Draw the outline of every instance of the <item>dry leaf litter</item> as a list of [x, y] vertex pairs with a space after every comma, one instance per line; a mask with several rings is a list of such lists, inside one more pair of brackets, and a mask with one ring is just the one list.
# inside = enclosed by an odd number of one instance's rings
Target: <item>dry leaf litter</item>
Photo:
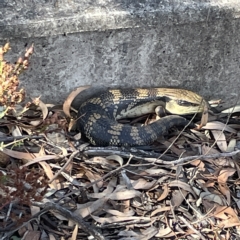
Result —
[[[12, 65], [3, 60], [3, 56], [10, 48], [9, 44], [1, 48], [0, 55], [1, 104], [0, 135], [1, 140], [0, 179], [0, 239], [52, 239], [120, 239], [124, 240], [171, 239], [239, 239], [240, 228], [239, 155], [240, 149], [239, 132], [240, 124], [238, 106], [209, 117], [210, 121], [200, 130], [188, 129], [172, 129], [167, 136], [161, 137], [154, 145], [147, 148], [135, 148], [127, 149], [113, 147], [109, 148], [93, 147], [83, 140], [78, 132], [74, 130], [76, 113], [71, 109], [72, 100], [88, 86], [80, 88], [71, 93], [62, 106], [56, 106], [42, 102], [40, 98], [36, 98], [26, 104], [20, 104], [24, 98], [24, 90], [18, 90], [18, 75], [27, 67], [33, 46], [26, 50], [25, 56]], [[144, 119], [135, 119], [134, 122], [153, 120], [151, 115]], [[196, 117], [193, 122], [200, 123]]]

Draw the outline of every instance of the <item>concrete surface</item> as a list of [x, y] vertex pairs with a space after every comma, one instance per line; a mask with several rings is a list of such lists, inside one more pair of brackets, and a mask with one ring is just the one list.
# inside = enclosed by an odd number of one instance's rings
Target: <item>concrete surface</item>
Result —
[[14, 61], [23, 52], [26, 46], [34, 42], [35, 50], [28, 72], [21, 77], [22, 83], [30, 97], [35, 97], [41, 95], [43, 101], [54, 103], [63, 102], [68, 93], [80, 85], [91, 84], [96, 87], [135, 86], [175, 86], [182, 87], [199, 92], [207, 98], [222, 98], [227, 101], [236, 101], [238, 97], [240, 82], [240, 0], [90, 0], [23, 0], [19, 1], [11, 0], [0, 0], [0, 44], [4, 44], [9, 38], [12, 49], [7, 58]]

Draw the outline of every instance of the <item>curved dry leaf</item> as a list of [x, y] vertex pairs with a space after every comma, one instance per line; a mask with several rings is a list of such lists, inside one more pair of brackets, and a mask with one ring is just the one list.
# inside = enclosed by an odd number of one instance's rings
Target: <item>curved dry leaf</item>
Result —
[[203, 127], [202, 128], [202, 129], [215, 130], [223, 130], [224, 128], [224, 131], [227, 131], [231, 133], [237, 133], [237, 130], [236, 130], [221, 122], [215, 121], [211, 122], [209, 122]]
[[106, 212], [112, 215], [117, 216], [124, 216], [122, 217], [126, 216], [125, 217], [129, 216], [133, 216], [135, 213], [136, 212], [132, 210], [121, 212], [117, 210], [109, 209], [105, 209], [105, 213]]
[[35, 127], [39, 126], [43, 121], [41, 120], [33, 120], [35, 121], [30, 121], [29, 124]]
[[90, 87], [92, 86], [90, 85], [85, 85], [87, 86], [83, 86], [76, 89], [69, 94], [67, 98], [64, 102], [63, 107], [63, 111], [66, 115], [67, 116], [70, 118], [72, 118], [70, 112], [70, 110], [72, 102], [77, 95], [84, 90], [89, 88]]
[[[195, 195], [200, 195], [200, 194], [202, 190], [196, 187], [192, 186], [193, 191], [197, 194]], [[200, 182], [198, 180], [197, 179], [196, 183]], [[203, 184], [199, 184], [200, 187], [203, 187], [201, 185]], [[197, 184], [196, 185], [197, 187]]]
[[48, 109], [45, 103], [44, 103], [39, 99], [41, 98], [35, 98], [33, 101], [33, 103], [38, 106], [39, 106], [42, 112], [43, 118], [43, 120], [45, 120], [48, 114]]
[[16, 137], [17, 136], [22, 136], [22, 134], [19, 127], [17, 126], [13, 126], [12, 129], [12, 136]]
[[157, 213], [162, 212], [170, 211], [171, 209], [171, 207], [170, 206], [166, 206], [164, 207], [160, 207], [153, 211], [152, 211], [150, 216], [152, 217], [156, 215]]
[[99, 164], [103, 167], [112, 169], [118, 167], [118, 164], [110, 161], [111, 160], [108, 160], [104, 157], [94, 157], [89, 160], [85, 160], [85, 162], [88, 162], [92, 164]]
[[222, 152], [226, 152], [227, 148], [227, 144], [225, 134], [220, 130], [213, 130], [211, 131], [215, 140], [217, 145]]
[[190, 164], [196, 167], [200, 170], [204, 171], [205, 169], [205, 163], [201, 160], [196, 159], [196, 160], [191, 161]]
[[202, 147], [201, 151], [202, 149], [202, 155], [218, 154], [221, 153], [216, 149], [203, 144]]
[[218, 184], [220, 192], [225, 196], [229, 207], [230, 204], [231, 206], [231, 194], [227, 185], [228, 184], [222, 184], [220, 183]]
[[116, 187], [117, 183], [117, 178], [116, 177], [112, 177], [112, 178], [108, 184], [107, 187], [103, 192], [108, 194], [113, 192]]
[[230, 152], [234, 151], [237, 143], [237, 140], [235, 139], [231, 139], [229, 142], [228, 146], [227, 147], [226, 152]]
[[228, 124], [228, 126], [234, 129], [240, 129], [240, 124]]
[[[172, 232], [166, 235], [165, 234], [165, 239], [176, 237], [176, 235], [181, 234], [183, 234], [183, 230], [182, 232], [178, 231], [179, 232], [175, 231], [172, 231]], [[185, 235], [186, 235], [185, 231], [184, 234]], [[179, 239], [181, 239], [180, 237]]]
[[[133, 237], [139, 237], [137, 238], [138, 240], [142, 238], [140, 237], [144, 237], [144, 235], [141, 235], [137, 233], [136, 232], [131, 230], [127, 231], [128, 230], [122, 230], [124, 231], [120, 231], [118, 234], [118, 236]], [[136, 238], [131, 238], [131, 240], [134, 239]]]
[[[97, 180], [101, 179], [101, 176], [96, 173], [92, 173], [91, 171], [86, 171], [85, 176], [86, 174], [86, 177], [91, 181], [89, 182], [93, 182]], [[95, 193], [98, 192], [99, 192], [99, 187], [100, 189], [103, 185], [103, 180], [100, 181], [93, 185], [93, 188]]]
[[[49, 180], [53, 178], [54, 176], [52, 170], [49, 165], [45, 162], [39, 162], [39, 163], [42, 167], [44, 170], [46, 174], [49, 179]], [[57, 183], [55, 179], [54, 181], [51, 181], [53, 182], [48, 185], [53, 189], [59, 190], [57, 186]]]
[[116, 192], [109, 194], [108, 198], [112, 200], [124, 200], [131, 199], [135, 197], [139, 197], [141, 196], [141, 192], [134, 190], [126, 190], [122, 191]]
[[40, 212], [40, 207], [34, 206], [33, 206], [34, 205], [30, 206], [31, 214], [32, 216]]
[[175, 136], [173, 140], [173, 141], [166, 141], [161, 141], [162, 144], [166, 146], [166, 148], [167, 148], [177, 155], [178, 156], [182, 156], [182, 154], [187, 150], [182, 150], [178, 148], [174, 145], [173, 146], [173, 142], [174, 141], [176, 137]]
[[37, 157], [41, 157], [41, 155], [37, 153], [28, 153], [16, 151], [5, 148], [3, 148], [2, 151], [3, 153], [7, 154], [7, 155], [17, 159], [26, 160], [30, 161], [31, 160]]
[[236, 105], [236, 106], [226, 109], [220, 112], [223, 113], [232, 114], [238, 112], [240, 112], [240, 105]]
[[157, 184], [158, 181], [157, 180], [149, 181], [145, 180], [147, 179], [139, 178], [138, 180], [134, 181], [132, 181], [132, 185], [134, 189], [141, 189], [148, 190], [150, 189]]
[[73, 240], [77, 240], [78, 238], [77, 234], [78, 236], [78, 231], [79, 227], [78, 224], [76, 224], [72, 233], [72, 235], [70, 239]]
[[140, 221], [149, 221], [150, 223], [151, 219], [148, 217], [134, 217], [136, 216], [128, 217], [120, 217], [122, 216], [114, 217], [116, 216], [109, 217], [103, 218], [105, 217], [99, 217], [92, 215], [91, 215], [94, 220], [99, 223], [104, 224], [111, 223], [115, 223], [129, 221], [135, 220]]
[[171, 205], [173, 208], [178, 207], [179, 207], [186, 198], [185, 197], [187, 196], [188, 192], [184, 190], [180, 189], [182, 190], [174, 190], [172, 193]]
[[90, 199], [100, 199], [105, 197], [108, 198], [109, 193], [103, 192], [99, 192], [101, 193], [91, 193], [87, 194], [87, 197]]
[[230, 228], [228, 227], [238, 226], [240, 225], [240, 221], [238, 216], [234, 210], [233, 208], [224, 206], [218, 206], [215, 211], [214, 213], [214, 217], [217, 218], [224, 220], [219, 223], [219, 227]]
[[129, 178], [126, 174], [126, 170], [125, 169], [121, 171], [122, 180], [124, 183], [127, 189], [133, 189], [133, 187]]
[[209, 111], [208, 106], [207, 104], [204, 104], [203, 112], [202, 113], [200, 126], [205, 126], [207, 124], [208, 120], [208, 109]]
[[226, 183], [228, 179], [228, 177], [232, 176], [236, 171], [236, 169], [232, 168], [228, 168], [221, 170], [219, 173], [218, 178], [218, 182], [221, 183]]
[[78, 180], [74, 178], [65, 172], [62, 171], [61, 174], [65, 179], [73, 185], [76, 186], [81, 187], [82, 186], [80, 182], [78, 182]]
[[206, 142], [210, 141], [209, 140], [209, 139], [205, 134], [194, 129], [190, 129], [191, 132], [202, 140]]
[[[74, 129], [76, 128], [74, 128], [76, 125], [77, 121], [76, 120], [71, 118], [68, 125], [68, 130], [69, 132]], [[81, 137], [81, 133], [78, 134], [80, 135], [79, 140]]]
[[234, 217], [238, 217], [237, 216], [235, 212], [231, 207], [221, 206], [217, 206], [214, 212], [214, 216], [217, 218], [224, 220], [225, 220], [229, 219], [229, 215]]
[[188, 192], [192, 193], [195, 198], [197, 198], [196, 194], [195, 193], [192, 189], [190, 185], [186, 183], [179, 180], [175, 180], [171, 182], [167, 185], [170, 187], [178, 187], [183, 189]]
[[124, 161], [123, 162], [123, 158], [118, 155], [109, 155], [111, 156], [107, 156], [106, 159], [109, 160], [113, 160], [119, 163], [120, 166], [122, 166]]
[[240, 209], [240, 199], [238, 198], [234, 198], [236, 197], [232, 196], [233, 199], [236, 204], [237, 204], [238, 210]]
[[210, 202], [214, 202], [220, 205], [226, 205], [226, 202], [223, 196], [222, 197], [216, 194], [213, 194], [209, 192], [202, 192], [200, 195], [201, 203], [203, 199], [206, 200], [208, 200]]
[[164, 199], [168, 196], [169, 192], [169, 188], [167, 184], [165, 184], [162, 186], [163, 192], [159, 198], [158, 197], [157, 201], [160, 201]]
[[[168, 228], [160, 229], [156, 235], [154, 236], [159, 238], [162, 237], [163, 237], [168, 234], [172, 232], [172, 229], [170, 227], [166, 227]], [[176, 235], [176, 232], [175, 233]]]
[[[199, 140], [197, 136], [195, 135], [184, 132], [183, 131], [182, 136], [189, 138], [195, 142]], [[198, 131], [191, 129], [190, 129], [192, 132], [194, 132], [192, 131], [198, 132]]]
[[143, 235], [144, 233], [145, 237], [141, 238], [141, 240], [148, 240], [153, 238], [151, 237], [153, 237], [159, 232], [158, 228], [157, 228], [153, 226], [149, 227], [145, 230], [141, 231]]
[[163, 174], [165, 175], [165, 174], [170, 176], [169, 173], [169, 171], [162, 169], [146, 169], [144, 172], [148, 173], [150, 177], [150, 175], [155, 175], [158, 174], [156, 175]]
[[103, 209], [106, 202], [107, 200], [108, 202], [108, 198], [101, 198], [93, 202], [88, 202], [85, 204], [77, 204], [78, 208], [78, 209], [73, 212], [74, 214], [79, 215], [83, 218], [84, 218], [90, 215], [94, 212], [98, 210], [99, 210]]
[[22, 168], [33, 164], [38, 163], [42, 161], [53, 160], [53, 159], [57, 159], [59, 157], [56, 155], [44, 155], [46, 156], [41, 156], [33, 158], [30, 162], [28, 162], [19, 168]]

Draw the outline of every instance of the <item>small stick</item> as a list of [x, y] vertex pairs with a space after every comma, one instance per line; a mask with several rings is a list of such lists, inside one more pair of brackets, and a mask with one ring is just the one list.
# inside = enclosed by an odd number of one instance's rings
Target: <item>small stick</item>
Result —
[[41, 139], [45, 137], [40, 135], [39, 136], [37, 135], [23, 135], [21, 136], [17, 136], [13, 137], [15, 136], [7, 137], [0, 137], [0, 142], [9, 142], [17, 140], [22, 140], [22, 139], [26, 140], [31, 139]]

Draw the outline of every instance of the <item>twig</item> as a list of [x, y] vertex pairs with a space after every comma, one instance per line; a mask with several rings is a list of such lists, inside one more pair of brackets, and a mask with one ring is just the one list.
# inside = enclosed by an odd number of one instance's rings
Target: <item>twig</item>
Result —
[[178, 159], [179, 160], [171, 161], [166, 161], [154, 158], [144, 158], [144, 160], [153, 163], [158, 163], [168, 165], [174, 165], [190, 161], [197, 159], [200, 160], [204, 160], [214, 158], [227, 157], [231, 157], [237, 155], [239, 152], [240, 154], [240, 150], [237, 150], [232, 152], [226, 153], [222, 153], [206, 155], [200, 155], [190, 156]]
[[[116, 149], [110, 150], [112, 149], [96, 148], [88, 148], [83, 152], [90, 155], [100, 154], [105, 155], [110, 154], [114, 154], [119, 155], [123, 157], [128, 157], [132, 156], [132, 159], [136, 160], [140, 160], [149, 162], [154, 164], [155, 163], [169, 165], [174, 165], [190, 161], [197, 159], [201, 160], [212, 159], [210, 158], [230, 157], [235, 156], [236, 154], [240, 153], [240, 150], [237, 150], [232, 152], [226, 153], [222, 153], [206, 155], [200, 155], [190, 156], [171, 161], [166, 161], [161, 159], [155, 158], [148, 158], [140, 156], [134, 155], [133, 155], [130, 153], [122, 151], [119, 149], [114, 150]], [[120, 168], [126, 167], [125, 165], [121, 167]], [[115, 171], [117, 170], [116, 168]]]
[[49, 179], [49, 184], [53, 182], [59, 175], [62, 171], [63, 172], [73, 159], [79, 152], [78, 150], [74, 152], [73, 152], [65, 164], [54, 176], [50, 181]]
[[[144, 160], [145, 157], [150, 157], [157, 158], [159, 157], [159, 153], [151, 152], [149, 152], [142, 150], [134, 148], [127, 149], [118, 147], [86, 147], [82, 153], [87, 155], [94, 156], [99, 156], [114, 155], [118, 155], [124, 158], [129, 158], [131, 155], [133, 160]], [[174, 158], [169, 156], [164, 155], [162, 158], [163, 160], [170, 161], [174, 160]]]
[[188, 225], [186, 226], [199, 236], [201, 240], [208, 240], [198, 231], [187, 221], [186, 220], [184, 217], [180, 216], [178, 216], [179, 220], [180, 218], [182, 222], [186, 225]]
[[44, 136], [38, 135], [23, 135], [21, 136], [17, 136], [13, 137], [15, 136], [7, 137], [0, 137], [0, 142], [9, 142], [17, 140], [25, 140], [36, 139], [40, 139], [44, 138]]
[[109, 224], [105, 224], [99, 227], [102, 229], [119, 228], [120, 228], [133, 225], [139, 224], [143, 224], [152, 223], [152, 219], [151, 218], [147, 219], [141, 219], [139, 216], [139, 219], [123, 222], [114, 222]]

